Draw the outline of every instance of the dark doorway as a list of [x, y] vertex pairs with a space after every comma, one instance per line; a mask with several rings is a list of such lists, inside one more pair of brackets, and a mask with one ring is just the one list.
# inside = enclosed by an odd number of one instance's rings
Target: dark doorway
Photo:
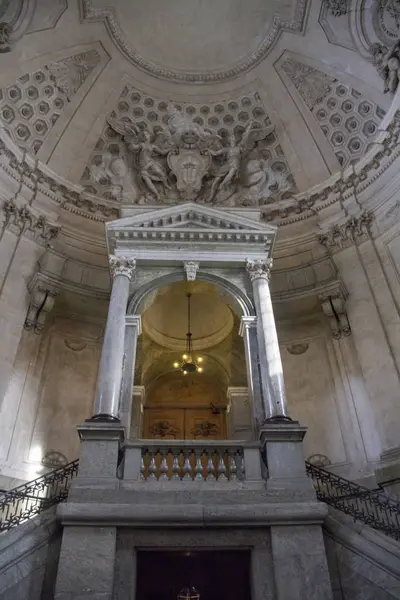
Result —
[[144, 550], [137, 553], [137, 587], [136, 600], [176, 600], [178, 593], [185, 587], [195, 587], [200, 593], [200, 600], [220, 600], [224, 598], [231, 600], [251, 600], [250, 585], [250, 551], [223, 550], [219, 551], [160, 551]]

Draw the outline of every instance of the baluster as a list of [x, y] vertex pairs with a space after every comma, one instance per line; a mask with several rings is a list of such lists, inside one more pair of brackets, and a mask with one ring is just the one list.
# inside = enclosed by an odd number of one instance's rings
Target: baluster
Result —
[[[145, 463], [143, 454], [141, 455], [140, 468], [140, 480], [144, 480], [146, 479], [145, 474]], [[146, 450], [146, 454], [147, 456], [147, 452]]]
[[186, 481], [188, 480], [192, 480], [192, 469], [190, 461], [190, 451], [186, 450], [184, 450], [184, 465], [183, 467], [184, 475], [182, 479]]
[[172, 475], [171, 480], [180, 480], [180, 469], [179, 458], [180, 454], [178, 452], [174, 453], [171, 449], [171, 453], [173, 453], [173, 454]]
[[197, 451], [193, 451], [195, 455], [196, 459], [195, 468], [195, 478], [193, 478], [197, 481], [203, 481], [203, 475], [202, 473], [203, 469], [202, 465], [201, 460], [202, 451], [196, 450]]
[[218, 481], [227, 481], [228, 479], [226, 473], [227, 470], [225, 465], [224, 456], [221, 451], [219, 454], [218, 473]]
[[167, 460], [166, 456], [168, 455], [168, 451], [163, 453], [160, 449], [161, 460], [160, 469], [159, 468], [160, 474], [159, 481], [167, 481], [169, 480], [168, 475], [168, 467]]
[[207, 465], [206, 469], [207, 475], [206, 481], [214, 481], [216, 480], [214, 463], [213, 460], [213, 455], [212, 451], [211, 451], [207, 453], [208, 457]]
[[148, 476], [148, 480], [152, 480], [152, 481], [156, 480], [156, 474], [157, 470], [156, 466], [155, 453], [151, 452], [149, 452], [150, 459], [148, 471], [149, 475]]
[[229, 470], [230, 474], [229, 479], [232, 480], [237, 480], [237, 471], [236, 456], [231, 454], [229, 451]]
[[239, 479], [243, 481], [245, 478], [244, 456], [240, 450], [237, 450], [236, 452], [238, 468], [237, 470], [238, 476]]

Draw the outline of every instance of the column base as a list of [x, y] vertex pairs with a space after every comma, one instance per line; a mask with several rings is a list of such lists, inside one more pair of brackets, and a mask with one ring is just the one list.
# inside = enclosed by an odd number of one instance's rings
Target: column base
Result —
[[287, 416], [283, 415], [276, 415], [269, 418], [264, 421], [264, 424], [284, 424], [286, 423], [294, 425], [299, 424], [299, 422], [294, 420]]
[[85, 422], [94, 422], [115, 423], [119, 423], [121, 422], [119, 418], [110, 414], [104, 413], [99, 413], [85, 420]]

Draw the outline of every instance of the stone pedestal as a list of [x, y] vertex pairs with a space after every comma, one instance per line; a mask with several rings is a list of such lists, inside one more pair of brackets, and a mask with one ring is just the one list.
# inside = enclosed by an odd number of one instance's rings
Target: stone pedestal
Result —
[[115, 563], [116, 527], [76, 526], [65, 525], [64, 530], [54, 600], [112, 600]]
[[97, 487], [115, 487], [117, 483], [117, 475], [119, 452], [120, 446], [124, 439], [124, 427], [118, 423], [86, 422], [77, 427], [81, 441], [79, 468], [77, 477], [73, 484], [71, 492], [73, 497], [75, 488], [89, 485]]
[[268, 470], [267, 488], [269, 493], [276, 496], [289, 497], [300, 495], [311, 500], [315, 498], [314, 488], [306, 473], [302, 442], [307, 429], [296, 422], [291, 423], [263, 425], [260, 435], [263, 456]]

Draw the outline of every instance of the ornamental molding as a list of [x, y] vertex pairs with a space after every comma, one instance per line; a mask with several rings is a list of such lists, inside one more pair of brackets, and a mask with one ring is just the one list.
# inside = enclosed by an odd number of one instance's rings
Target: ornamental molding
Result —
[[[336, 174], [326, 181], [311, 188], [306, 192], [294, 195], [285, 205], [273, 205], [260, 208], [261, 218], [265, 221], [283, 226], [313, 217], [322, 210], [338, 202], [343, 202], [368, 189], [395, 161], [400, 155], [400, 111], [397, 111], [392, 120], [382, 132], [369, 152], [364, 156], [361, 167], [351, 165], [340, 174]], [[94, 221], [104, 222], [119, 218], [119, 206], [112, 202], [104, 199], [100, 201], [96, 196], [87, 194], [81, 186], [70, 184], [53, 173], [45, 166], [34, 160], [16, 146], [5, 132], [0, 132], [0, 169], [14, 181], [36, 194], [40, 193], [51, 200], [63, 210]], [[159, 206], [153, 206], [154, 210], [164, 210]]]
[[325, 5], [331, 13], [332, 15], [337, 16], [341, 16], [348, 13], [350, 9], [350, 0], [324, 0]]
[[273, 259], [246, 259], [246, 270], [249, 275], [251, 282], [253, 282], [259, 279], [263, 279], [270, 283], [271, 275], [271, 271], [273, 264]]
[[58, 236], [61, 227], [50, 223], [45, 216], [35, 214], [29, 206], [25, 205], [18, 207], [13, 200], [6, 200], [2, 207], [4, 216], [3, 227], [7, 228], [17, 235], [23, 235], [42, 245], [48, 245], [52, 240]]
[[327, 293], [318, 295], [323, 312], [326, 317], [331, 328], [333, 338], [337, 340], [343, 337], [347, 337], [351, 335], [351, 329], [345, 306], [346, 297], [341, 291], [331, 294]]
[[136, 268], [136, 260], [132, 258], [120, 257], [114, 255], [110, 255], [109, 258], [110, 271], [113, 279], [119, 275], [127, 277], [131, 282], [134, 276]]
[[92, 21], [104, 21], [110, 35], [123, 55], [136, 66], [152, 76], [159, 77], [170, 80], [195, 83], [200, 82], [210, 82], [221, 81], [234, 78], [250, 70], [265, 58], [277, 40], [281, 32], [287, 31], [291, 33], [302, 33], [305, 25], [308, 0], [297, 0], [294, 19], [286, 21], [279, 17], [275, 16], [271, 27], [267, 35], [255, 51], [230, 68], [209, 73], [195, 72], [185, 72], [177, 71], [163, 67], [151, 61], [146, 60], [128, 41], [118, 21], [113, 7], [99, 8], [93, 8], [93, 0], [80, 0], [81, 15], [83, 20]]
[[356, 217], [357, 216], [353, 216], [341, 224], [337, 224], [329, 230], [319, 236], [319, 242], [332, 252], [338, 252], [355, 244], [361, 243], [370, 237], [371, 227], [373, 220], [373, 216], [372, 212], [367, 211]]
[[24, 329], [33, 333], [40, 335], [43, 331], [46, 319], [49, 314], [54, 308], [55, 300], [60, 291], [59, 283], [45, 275], [38, 272], [33, 277], [28, 286], [30, 294], [30, 301], [24, 325]]
[[195, 281], [196, 279], [197, 273], [199, 269], [199, 262], [191, 261], [186, 261], [188, 262], [184, 262], [184, 268], [186, 275], [187, 281]]

